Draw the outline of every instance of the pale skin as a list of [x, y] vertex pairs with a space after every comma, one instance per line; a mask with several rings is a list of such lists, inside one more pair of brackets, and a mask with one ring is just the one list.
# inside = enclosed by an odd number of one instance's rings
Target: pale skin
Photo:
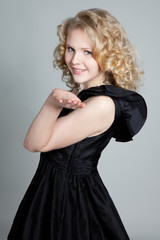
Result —
[[[77, 93], [75, 93], [56, 88], [51, 92], [37, 115], [33, 121], [26, 135], [24, 142], [24, 147], [32, 152], [44, 152], [65, 147], [78, 142], [86, 138], [95, 136], [107, 130], [113, 124], [115, 113], [115, 106], [112, 99], [106, 96], [95, 96], [89, 98], [83, 102], [77, 97]], [[71, 72], [75, 81], [79, 84], [82, 89], [96, 86], [100, 84], [101, 85], [104, 80], [104, 73], [100, 70], [98, 65], [92, 55], [92, 43], [87, 34], [81, 30], [77, 29], [70, 32], [67, 37], [65, 59], [66, 64]], [[59, 115], [63, 107], [74, 109], [72, 112], [65, 116], [58, 118]]]

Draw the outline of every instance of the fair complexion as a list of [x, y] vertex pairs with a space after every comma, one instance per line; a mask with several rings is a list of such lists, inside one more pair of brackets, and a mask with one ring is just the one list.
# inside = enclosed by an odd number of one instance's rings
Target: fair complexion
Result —
[[[68, 91], [55, 88], [49, 95], [38, 114], [33, 121], [28, 131], [24, 141], [24, 147], [32, 152], [44, 152], [65, 147], [80, 141], [85, 138], [95, 136], [105, 131], [110, 127], [114, 120], [115, 111], [115, 107], [112, 99], [106, 96], [97, 96], [91, 97], [83, 102], [73, 93]], [[104, 74], [100, 70], [98, 65], [90, 53], [92, 50], [91, 42], [88, 36], [80, 30], [74, 30], [68, 34], [65, 58], [66, 63], [73, 75], [74, 80], [84, 89], [101, 84], [103, 80]], [[73, 109], [75, 110], [65, 116], [58, 118], [59, 115], [63, 107]], [[81, 43], [77, 40], [82, 36], [81, 40], [86, 40]]]
[[94, 86], [98, 85], [102, 85], [102, 83], [105, 79], [105, 73], [100, 70], [99, 66], [93, 57], [93, 44], [90, 38], [89, 37], [83, 30], [79, 29], [75, 29], [75, 30], [70, 31], [67, 37], [66, 45], [65, 60], [66, 63], [72, 75], [75, 82], [79, 85], [81, 89], [85, 89]]

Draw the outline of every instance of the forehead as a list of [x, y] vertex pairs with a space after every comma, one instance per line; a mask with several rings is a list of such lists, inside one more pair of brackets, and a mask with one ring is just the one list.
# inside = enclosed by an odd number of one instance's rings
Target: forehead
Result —
[[93, 43], [90, 37], [89, 36], [84, 30], [80, 29], [72, 29], [74, 30], [70, 30], [67, 36], [66, 44], [68, 44], [74, 46], [74, 45], [77, 46], [81, 46], [81, 48], [83, 48], [87, 47], [91, 48], [93, 47]]

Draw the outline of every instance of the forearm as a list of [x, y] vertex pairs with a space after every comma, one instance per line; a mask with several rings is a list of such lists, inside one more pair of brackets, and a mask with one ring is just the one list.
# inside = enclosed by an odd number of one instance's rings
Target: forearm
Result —
[[48, 142], [50, 138], [52, 132], [54, 128], [54, 126], [58, 116], [62, 109], [62, 107], [57, 104], [55, 100], [54, 102], [53, 95], [53, 93], [51, 93], [43, 105], [41, 109], [33, 121], [26, 135], [24, 142], [24, 147], [28, 149], [29, 151], [34, 152], [39, 152]]

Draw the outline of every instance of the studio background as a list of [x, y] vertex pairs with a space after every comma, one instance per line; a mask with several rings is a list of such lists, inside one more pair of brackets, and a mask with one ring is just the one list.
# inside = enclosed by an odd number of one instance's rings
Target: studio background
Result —
[[67, 89], [61, 78], [61, 71], [53, 69], [52, 64], [53, 57], [52, 53], [58, 42], [56, 26], [68, 17], [74, 16], [78, 11], [96, 7], [108, 10], [117, 18], [124, 27], [128, 35], [130, 40], [137, 48], [143, 62], [144, 73], [144, 87], [140, 92], [146, 100], [148, 107], [148, 118], [146, 123], [138, 135], [135, 136], [133, 141], [126, 143], [118, 143], [112, 140], [101, 156], [98, 168], [103, 181], [109, 192], [116, 206], [129, 235], [132, 240], [160, 240], [160, 193], [159, 189], [160, 177], [160, 161], [158, 141], [160, 126], [159, 90], [160, 84], [159, 74], [160, 38], [160, 32], [159, 28], [160, 16], [159, 12], [160, 4], [159, 0], [136, 0], [132, 1], [124, 0], [75, 1], [71, 0], [65, 1], [43, 0], [6, 0], [0, 1], [1, 43], [0, 48], [1, 66], [0, 91], [0, 239], [5, 240], [10, 229], [14, 217], [21, 200], [25, 193], [36, 170], [39, 160], [39, 153], [30, 153], [23, 146], [23, 141], [27, 131], [32, 121], [51, 91], [56, 87]]

